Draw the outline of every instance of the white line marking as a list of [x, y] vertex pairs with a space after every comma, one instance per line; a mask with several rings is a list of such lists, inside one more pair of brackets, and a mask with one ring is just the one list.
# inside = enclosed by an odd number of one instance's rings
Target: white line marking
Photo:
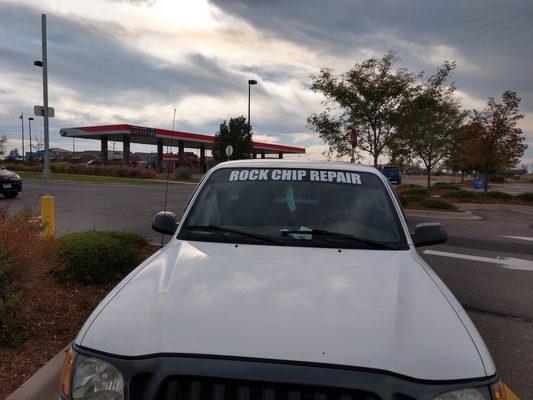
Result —
[[528, 237], [514, 236], [500, 235], [503, 237], [522, 240], [528, 241], [532, 241], [533, 243], [533, 237]]
[[524, 270], [533, 271], [533, 261], [526, 260], [514, 258], [492, 258], [461, 254], [457, 253], [445, 252], [430, 250], [425, 250], [423, 254], [427, 254], [452, 258], [456, 258], [489, 263], [498, 264], [504, 268], [509, 269]]

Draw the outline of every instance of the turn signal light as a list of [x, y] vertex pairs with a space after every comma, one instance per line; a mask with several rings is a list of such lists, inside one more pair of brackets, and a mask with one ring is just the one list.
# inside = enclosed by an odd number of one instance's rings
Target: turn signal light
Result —
[[71, 346], [67, 353], [64, 360], [61, 372], [60, 379], [60, 389], [63, 396], [69, 397], [71, 393], [71, 389], [72, 375], [75, 358], [75, 353]]

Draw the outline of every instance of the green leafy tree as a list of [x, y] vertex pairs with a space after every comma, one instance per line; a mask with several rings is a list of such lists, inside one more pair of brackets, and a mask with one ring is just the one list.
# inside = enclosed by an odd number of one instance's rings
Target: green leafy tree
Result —
[[379, 158], [396, 136], [397, 132], [396, 127], [402, 104], [410, 97], [416, 77], [405, 69], [394, 67], [399, 60], [394, 52], [390, 51], [380, 58], [372, 58], [355, 65], [348, 71], [336, 76], [331, 68], [322, 68], [318, 74], [312, 76], [312, 90], [323, 94], [325, 98], [322, 102], [326, 109], [322, 113], [309, 115], [307, 122], [309, 126], [318, 133], [320, 138], [328, 144], [330, 153], [339, 157], [351, 154], [351, 147], [348, 139], [351, 132], [358, 132], [358, 147], [372, 156], [374, 164], [377, 168]]
[[454, 132], [451, 146], [450, 147], [450, 152], [448, 158], [444, 161], [444, 166], [455, 173], [461, 172], [461, 183], [464, 182], [464, 177], [466, 173], [472, 172], [472, 167], [470, 164], [467, 152], [466, 145], [468, 137], [468, 133], [464, 124], [461, 128]]
[[226, 154], [226, 147], [230, 144], [233, 148], [233, 152], [231, 159], [235, 160], [240, 159], [247, 159], [252, 158], [253, 151], [252, 133], [244, 116], [229, 119], [229, 123], [225, 120], [220, 126], [218, 131], [215, 136], [215, 140], [213, 145], [212, 154], [216, 162], [226, 161], [228, 158]]
[[397, 166], [402, 173], [408, 170], [413, 165], [414, 161], [414, 156], [410, 148], [406, 146], [402, 141], [397, 139], [391, 142], [388, 147], [389, 165]]
[[485, 192], [487, 192], [489, 174], [508, 168], [516, 166], [526, 149], [525, 138], [521, 129], [517, 127], [517, 122], [525, 116], [519, 112], [520, 99], [515, 91], [505, 91], [502, 95], [502, 103], [497, 103], [494, 98], [489, 98], [487, 105], [482, 111], [473, 110], [471, 119], [465, 128], [467, 132], [468, 139], [465, 146], [470, 164], [483, 173], [485, 182]]
[[445, 62], [433, 76], [418, 86], [409, 102], [406, 102], [402, 115], [398, 122], [399, 142], [403, 144], [403, 148], [409, 149], [414, 156], [422, 161], [426, 169], [428, 188], [431, 184], [431, 175], [450, 155], [456, 133], [461, 129], [462, 122], [466, 115], [460, 108], [459, 104], [454, 97], [455, 85], [447, 83], [449, 77], [455, 68], [455, 63]]

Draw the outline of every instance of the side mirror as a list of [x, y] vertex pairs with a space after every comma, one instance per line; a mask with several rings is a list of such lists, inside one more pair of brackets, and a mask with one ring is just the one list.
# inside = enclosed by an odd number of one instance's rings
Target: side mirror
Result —
[[152, 224], [152, 229], [157, 232], [164, 234], [173, 235], [177, 228], [176, 215], [172, 212], [166, 211], [162, 211], [157, 213], [154, 218]]
[[411, 236], [415, 247], [432, 245], [444, 243], [447, 239], [447, 235], [446, 231], [441, 223], [429, 222], [425, 223], [420, 223], [415, 226], [414, 231]]

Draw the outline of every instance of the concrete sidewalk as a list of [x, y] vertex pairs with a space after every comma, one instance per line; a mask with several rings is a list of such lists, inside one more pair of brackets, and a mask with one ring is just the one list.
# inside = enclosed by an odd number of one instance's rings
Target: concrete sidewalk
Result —
[[5, 399], [8, 400], [58, 400], [58, 390], [59, 386], [60, 372], [66, 353], [70, 347], [70, 344], [69, 344], [26, 381], [16, 390]]
[[533, 212], [533, 206], [527, 205], [508, 204], [502, 203], [457, 203], [456, 205], [461, 209], [465, 210], [496, 209], [500, 209], [512, 211], [525, 212]]
[[473, 212], [466, 210], [462, 210], [457, 212], [451, 211], [442, 211], [422, 210], [404, 209], [405, 214], [409, 217], [428, 218], [433, 218], [451, 220], [479, 220], [482, 218], [478, 216], [471, 213]]

